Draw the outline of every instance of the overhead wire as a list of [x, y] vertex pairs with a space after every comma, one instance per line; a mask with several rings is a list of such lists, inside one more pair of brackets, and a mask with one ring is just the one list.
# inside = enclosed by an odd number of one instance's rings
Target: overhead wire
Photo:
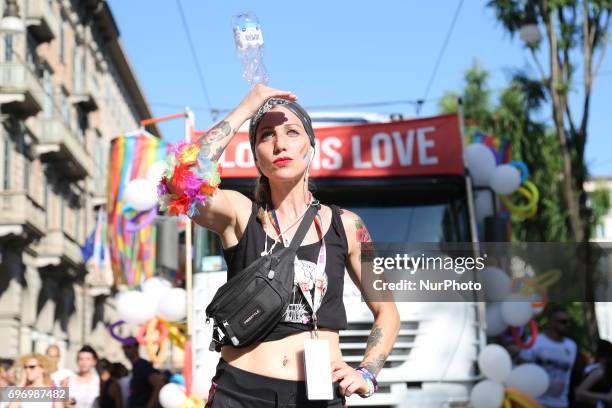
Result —
[[[439, 53], [435, 64], [426, 86], [423, 98], [420, 100], [423, 101], [427, 100], [431, 87], [435, 78], [437, 74], [438, 69], [441, 62], [450, 39], [457, 20], [464, 1], [465, 0], [459, 0], [457, 7], [443, 43]], [[417, 117], [420, 112], [420, 103], [416, 108], [417, 112]]]
[[216, 119], [216, 111], [212, 107], [211, 101], [209, 95], [204, 77], [202, 68], [198, 59], [194, 44], [187, 22], [181, 3], [181, 0], [176, 1], [182, 23], [188, 42], [191, 54], [194, 61], [196, 67], [196, 71], [202, 91], [204, 95], [206, 102], [208, 106], [208, 111], [213, 121], [217, 120]]

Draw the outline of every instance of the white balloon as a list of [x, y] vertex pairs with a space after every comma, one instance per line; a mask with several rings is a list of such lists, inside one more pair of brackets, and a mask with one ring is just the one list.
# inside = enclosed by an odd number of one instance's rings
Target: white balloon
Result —
[[141, 288], [144, 293], [151, 297], [156, 305], [157, 305], [159, 301], [165, 294], [168, 291], [172, 288], [172, 284], [167, 280], [162, 278], [156, 277], [151, 277], [141, 284]]
[[117, 309], [120, 319], [132, 324], [139, 325], [149, 320], [155, 316], [156, 306], [152, 298], [142, 292], [133, 290], [120, 293], [117, 299]]
[[485, 299], [490, 302], [501, 302], [511, 295], [512, 284], [508, 275], [500, 268], [493, 266], [486, 266], [480, 273], [485, 292]]
[[475, 210], [477, 222], [480, 224], [484, 222], [485, 217], [490, 216], [494, 214], [494, 195], [491, 191], [487, 190], [479, 190], [481, 191], [476, 191], [474, 200]]
[[503, 319], [501, 312], [501, 303], [487, 303], [486, 308], [486, 332], [488, 336], [496, 336], [502, 333], [507, 329], [507, 325]]
[[495, 344], [489, 344], [481, 351], [478, 357], [478, 364], [481, 371], [488, 379], [501, 383], [505, 382], [509, 375], [512, 369], [512, 363], [511, 358], [506, 349], [499, 345]]
[[518, 169], [511, 165], [505, 164], [496, 167], [494, 170], [489, 181], [492, 189], [497, 193], [507, 195], [516, 191], [519, 187], [521, 183], [521, 177]]
[[530, 321], [533, 315], [533, 309], [529, 300], [525, 297], [519, 294], [512, 294], [502, 303], [501, 308], [502, 316], [505, 322], [510, 326], [519, 327], [523, 326]]
[[158, 199], [156, 183], [150, 180], [144, 179], [135, 179], [128, 182], [125, 188], [124, 201], [137, 211], [142, 211], [150, 209], [157, 205]]
[[164, 319], [170, 321], [178, 321], [183, 320], [186, 316], [187, 311], [186, 302], [187, 297], [185, 289], [180, 288], [172, 288], [164, 294], [163, 298], [159, 302], [157, 309], [158, 315]]
[[475, 408], [500, 408], [503, 402], [505, 393], [503, 385], [497, 382], [489, 380], [483, 380], [473, 387], [470, 394], [470, 399], [471, 405]]
[[157, 184], [161, 179], [166, 167], [164, 161], [158, 161], [154, 163], [153, 163], [149, 169], [148, 169], [146, 177], [148, 180], [152, 181]]
[[187, 399], [186, 393], [182, 390], [180, 386], [174, 383], [168, 383], [161, 388], [159, 394], [159, 401], [163, 408], [179, 408], [182, 403]]
[[488, 186], [491, 175], [496, 166], [496, 159], [492, 151], [485, 145], [481, 143], [474, 143], [467, 146], [464, 153], [466, 164], [469, 170], [475, 186]]
[[506, 382], [507, 386], [513, 387], [534, 398], [538, 398], [546, 392], [550, 383], [548, 373], [541, 367], [538, 365], [529, 363], [519, 365], [512, 370]]

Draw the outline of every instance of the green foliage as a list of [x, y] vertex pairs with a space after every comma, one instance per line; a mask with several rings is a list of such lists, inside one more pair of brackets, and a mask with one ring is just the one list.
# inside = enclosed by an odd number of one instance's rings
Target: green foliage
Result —
[[590, 223], [592, 227], [591, 230], [591, 239], [595, 236], [596, 229], [601, 223], [604, 217], [610, 212], [612, 205], [611, 194], [610, 190], [603, 188], [598, 188], [590, 194], [591, 218]]
[[439, 108], [442, 113], [449, 113], [457, 110], [457, 96], [461, 96], [464, 102], [464, 114], [469, 124], [466, 129], [469, 134], [477, 130], [494, 135], [508, 138], [511, 143], [513, 159], [525, 162], [530, 171], [530, 179], [540, 190], [540, 201], [537, 216], [524, 221], [512, 220], [512, 238], [517, 241], [567, 241], [571, 239], [567, 226], [565, 208], [559, 181], [561, 166], [555, 135], [545, 124], [532, 118], [532, 114], [541, 106], [545, 99], [540, 84], [518, 76], [502, 91], [495, 102], [491, 97], [492, 92], [487, 83], [488, 73], [476, 62], [466, 71], [464, 89], [460, 93], [448, 92], [439, 103]]

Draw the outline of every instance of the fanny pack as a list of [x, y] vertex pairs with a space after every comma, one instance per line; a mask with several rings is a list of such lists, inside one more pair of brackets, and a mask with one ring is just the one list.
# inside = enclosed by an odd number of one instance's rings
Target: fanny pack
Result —
[[313, 202], [306, 212], [289, 246], [272, 253], [272, 251], [256, 260], [219, 288], [206, 310], [206, 323], [214, 319], [213, 335], [209, 350], [220, 351], [223, 345], [231, 345], [235, 347], [245, 347], [256, 343], [264, 339], [274, 328], [281, 319], [288, 305], [294, 282], [294, 259], [298, 249], [313, 221], [318, 210], [318, 202]]

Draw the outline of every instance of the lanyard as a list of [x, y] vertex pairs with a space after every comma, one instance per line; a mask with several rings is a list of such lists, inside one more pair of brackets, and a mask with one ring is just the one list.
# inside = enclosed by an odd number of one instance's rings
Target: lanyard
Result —
[[[321, 237], [321, 246], [318, 253], [316, 266], [314, 275], [305, 270], [309, 283], [299, 283], [298, 286], [303, 294], [313, 313], [313, 320], [316, 336], [317, 328], [317, 320], [316, 313], [320, 307], [323, 298], [326, 292], [328, 283], [327, 276], [325, 272], [326, 260], [326, 246], [322, 226], [321, 215], [317, 213], [315, 219], [315, 227], [318, 233]], [[274, 209], [272, 209], [271, 216], [271, 220], [277, 232], [281, 237], [284, 247], [290, 244], [286, 237], [280, 234], [282, 230]], [[298, 263], [299, 261], [296, 255], [294, 262], [295, 268], [299, 268]], [[314, 286], [314, 300], [310, 289]]]

